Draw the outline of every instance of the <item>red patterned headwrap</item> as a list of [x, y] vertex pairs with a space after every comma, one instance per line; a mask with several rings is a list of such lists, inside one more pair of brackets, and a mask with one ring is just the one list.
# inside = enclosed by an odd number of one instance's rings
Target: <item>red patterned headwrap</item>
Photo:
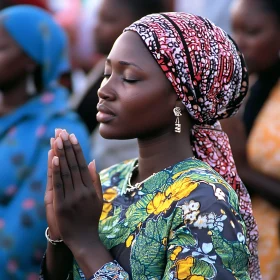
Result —
[[257, 280], [261, 278], [257, 250], [258, 230], [253, 216], [250, 197], [236, 170], [228, 137], [222, 130], [218, 120], [229, 117], [237, 112], [247, 92], [248, 82], [248, 77], [244, 59], [233, 40], [221, 29], [205, 18], [185, 13], [166, 13], [162, 14], [154, 14], [144, 17], [124, 30], [138, 32], [148, 49], [167, 77], [195, 123], [191, 131], [194, 154], [197, 158], [206, 162], [214, 169], [223, 176], [226, 181], [231, 185], [238, 194], [240, 206], [240, 212], [247, 227], [247, 241], [251, 255], [249, 265], [251, 279]]

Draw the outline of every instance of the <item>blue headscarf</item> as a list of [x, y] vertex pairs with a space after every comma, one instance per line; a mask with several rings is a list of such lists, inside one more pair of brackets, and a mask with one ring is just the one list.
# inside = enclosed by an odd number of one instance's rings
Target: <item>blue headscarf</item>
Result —
[[57, 24], [49, 13], [42, 9], [31, 5], [18, 5], [2, 10], [0, 13], [0, 23], [8, 33], [17, 43], [29, 57], [33, 59], [36, 63], [42, 67], [42, 81], [44, 89], [49, 89], [56, 81], [61, 73], [69, 69], [70, 68], [68, 58], [68, 42], [66, 34], [62, 28]]

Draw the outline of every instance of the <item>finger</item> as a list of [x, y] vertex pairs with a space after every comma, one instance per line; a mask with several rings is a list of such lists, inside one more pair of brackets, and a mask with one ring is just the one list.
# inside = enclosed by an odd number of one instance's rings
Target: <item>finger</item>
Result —
[[64, 184], [61, 176], [60, 163], [59, 158], [56, 156], [54, 156], [52, 162], [52, 181], [54, 188], [54, 200], [55, 198], [56, 202], [61, 201], [63, 200], [65, 196], [64, 189]]
[[74, 186], [74, 188], [78, 188], [82, 186], [84, 186], [84, 184], [82, 180], [80, 172], [80, 168], [76, 159], [75, 153], [74, 152], [72, 143], [70, 142], [69, 135], [66, 130], [63, 130], [60, 135], [60, 137], [63, 141], [63, 144], [65, 156]]
[[62, 129], [60, 128], [56, 128], [55, 131], [55, 138], [56, 140], [58, 136], [59, 138], [59, 136], [62, 131]]
[[53, 189], [52, 182], [52, 163], [54, 155], [54, 153], [52, 149], [50, 151], [49, 149], [48, 156], [48, 162], [47, 179], [46, 192], [51, 191]]
[[88, 168], [91, 176], [92, 182], [98, 197], [102, 202], [103, 198], [103, 195], [102, 188], [100, 180], [100, 177], [97, 171], [96, 172], [96, 167], [95, 160], [94, 160], [89, 164]]
[[53, 144], [54, 146], [54, 142], [55, 138], [52, 137], [50, 140], [50, 146], [52, 150], [54, 148]]
[[55, 144], [55, 152], [57, 156], [59, 159], [60, 173], [63, 183], [65, 195], [66, 198], [68, 193], [69, 194], [71, 194], [72, 191], [73, 193], [74, 186], [72, 180], [70, 171], [68, 165], [63, 146], [63, 142], [61, 138], [59, 136], [55, 141], [54, 146]]
[[81, 178], [85, 186], [90, 186], [92, 182], [91, 176], [90, 176], [87, 163], [84, 157], [83, 152], [77, 139], [75, 135], [73, 134], [71, 134], [69, 138], [70, 138], [75, 155], [79, 168], [81, 176]]

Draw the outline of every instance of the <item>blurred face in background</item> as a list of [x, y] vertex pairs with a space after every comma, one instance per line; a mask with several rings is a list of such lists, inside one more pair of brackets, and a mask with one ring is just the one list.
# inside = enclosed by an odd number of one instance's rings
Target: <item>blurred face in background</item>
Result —
[[264, 8], [262, 1], [266, 0], [237, 0], [232, 9], [231, 17], [232, 25], [232, 35], [245, 57], [249, 72], [252, 73], [258, 73], [263, 71], [274, 65], [279, 61], [280, 39], [280, 20], [277, 15], [267, 9]]
[[12, 86], [19, 81], [25, 78], [26, 73], [30, 60], [16, 43], [9, 35], [4, 28], [0, 25], [0, 89], [4, 91]]
[[124, 28], [130, 25], [135, 20], [135, 16], [133, 15], [131, 10], [119, 0], [103, 0], [100, 7], [96, 28], [94, 30], [96, 49], [97, 52], [107, 55], [110, 51], [115, 41], [122, 32]]

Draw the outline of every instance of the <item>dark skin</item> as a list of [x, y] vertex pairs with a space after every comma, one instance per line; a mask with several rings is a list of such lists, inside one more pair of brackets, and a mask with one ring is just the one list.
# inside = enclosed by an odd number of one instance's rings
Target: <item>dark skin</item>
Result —
[[[280, 47], [280, 34], [279, 21], [273, 12], [264, 11], [261, 0], [238, 0], [234, 6], [232, 12], [233, 36], [245, 56], [249, 69], [250, 73], [258, 74], [276, 63], [278, 59], [278, 54]], [[246, 152], [247, 138], [244, 126], [240, 114], [232, 118], [222, 121], [223, 130], [228, 134], [239, 174], [246, 185], [258, 194], [279, 205], [280, 195], [279, 180], [271, 177], [259, 172], [251, 167], [248, 162]]]
[[232, 23], [232, 35], [237, 44], [245, 57], [250, 74], [255, 73], [257, 74], [265, 70], [275, 64], [278, 59], [279, 61], [280, 37], [280, 23], [279, 19], [275, 13], [264, 8], [263, 3], [266, 0], [237, 0], [232, 9], [231, 19]]
[[[190, 131], [191, 123], [186, 111], [182, 111], [183, 115], [180, 119], [182, 126], [182, 133], [178, 134], [174, 132], [175, 117], [172, 110], [176, 106], [183, 107], [161, 69], [153, 59], [136, 33], [126, 32], [119, 37], [108, 57], [105, 69], [105, 78], [98, 93], [99, 101], [97, 118], [100, 123], [100, 132], [102, 136], [107, 138], [126, 139], [137, 137], [139, 145], [139, 172], [133, 179], [133, 183], [144, 180], [152, 174], [193, 155], [190, 143]], [[45, 199], [48, 223], [52, 239], [63, 238], [64, 244], [56, 248], [52, 244], [48, 244], [47, 255], [47, 279], [65, 279], [71, 266], [72, 254], [87, 277], [91, 276], [106, 263], [112, 261], [113, 257], [100, 241], [98, 234], [98, 223], [102, 208], [102, 198], [100, 181], [92, 162], [87, 169], [81, 150], [73, 135], [69, 136], [66, 131], [57, 130], [56, 139], [52, 139], [52, 149], [49, 154], [49, 179]]]
[[27, 102], [30, 98], [26, 92], [26, 81], [28, 73], [35, 71], [36, 65], [22, 50], [1, 25], [0, 27], [0, 90], [3, 94], [2, 102], [0, 105], [0, 116], [2, 116], [10, 113], [17, 108]]
[[101, 3], [98, 14], [98, 18], [96, 26], [94, 30], [94, 34], [96, 49], [96, 51], [104, 55], [108, 55], [115, 41], [122, 32], [124, 28], [128, 26], [136, 20], [129, 8], [123, 5], [122, 1], [101, 0]]

